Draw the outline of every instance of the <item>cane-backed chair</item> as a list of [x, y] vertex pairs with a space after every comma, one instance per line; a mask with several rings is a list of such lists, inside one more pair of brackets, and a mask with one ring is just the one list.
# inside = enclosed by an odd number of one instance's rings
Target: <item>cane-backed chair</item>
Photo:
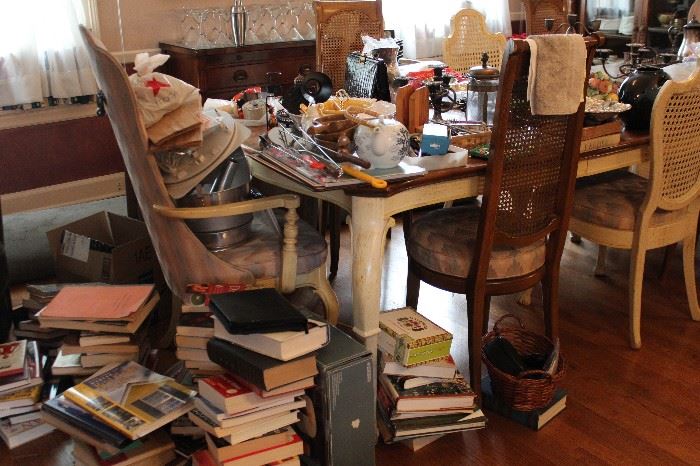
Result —
[[[632, 348], [641, 348], [641, 317], [643, 276], [646, 251], [681, 242], [683, 247], [683, 269], [687, 296], [692, 320], [700, 320], [695, 273], [695, 246], [700, 204], [700, 73], [697, 69], [688, 80], [681, 82], [668, 81], [659, 92], [654, 103], [650, 125], [651, 153], [649, 179], [627, 172], [619, 172], [590, 182], [580, 183], [576, 190], [570, 225], [571, 232], [601, 245], [603, 253], [599, 254], [599, 261], [604, 260], [604, 247], [631, 249], [629, 280], [629, 343]], [[600, 262], [597, 270], [602, 270]]]
[[524, 0], [520, 3], [524, 6], [526, 19], [526, 33], [529, 35], [543, 34], [547, 32], [545, 25], [545, 19], [553, 18], [554, 30], [558, 28], [563, 24], [567, 24], [567, 2], [563, 0]]
[[[149, 149], [145, 128], [133, 91], [123, 67], [88, 30], [81, 26], [81, 32], [97, 82], [105, 97], [105, 106], [142, 214], [168, 286], [177, 297], [185, 298], [187, 284], [243, 284], [260, 287], [275, 287], [287, 294], [302, 286], [313, 287], [323, 302], [328, 320], [336, 323], [339, 305], [337, 298], [325, 276], [326, 241], [313, 229], [297, 218], [296, 210], [300, 200], [294, 195], [282, 195], [215, 206], [194, 208], [176, 208], [167, 191], [153, 153]], [[263, 214], [266, 209], [286, 208], [282, 238], [269, 223], [254, 219], [250, 239], [232, 248], [217, 252], [207, 250], [186, 224], [184, 219], [199, 219], [252, 213]]]
[[381, 0], [371, 1], [342, 1], [314, 0], [314, 9], [316, 17], [316, 65], [318, 70], [326, 74], [331, 78], [334, 90], [344, 88], [346, 65], [346, 59], [349, 53], [363, 50], [363, 44], [361, 36], [366, 35], [378, 38], [383, 36], [383, 21]]
[[[526, 98], [530, 56], [529, 46], [526, 41], [515, 40], [507, 45], [502, 71], [482, 203], [441, 209], [426, 214], [410, 225], [406, 241], [409, 263], [407, 286], [407, 305], [417, 307], [420, 281], [451, 292], [466, 294], [468, 306], [469, 370], [472, 385], [478, 394], [481, 376], [481, 338], [487, 327], [490, 296], [514, 293], [528, 289], [542, 281], [546, 335], [552, 338], [558, 335], [558, 289], [560, 258], [564, 247], [576, 174], [584, 107], [583, 102], [574, 114], [557, 116], [533, 116]], [[592, 60], [595, 37], [586, 40], [588, 48], [588, 68]], [[581, 91], [583, 96], [584, 81], [582, 76]]]
[[481, 65], [483, 52], [487, 53], [489, 57], [488, 64], [500, 69], [502, 57], [506, 42], [505, 36], [501, 33], [492, 33], [488, 31], [484, 16], [476, 10], [465, 8], [456, 13], [452, 18], [450, 23], [451, 27], [449, 36], [443, 42], [443, 61], [454, 70], [461, 73], [467, 72], [471, 67]]

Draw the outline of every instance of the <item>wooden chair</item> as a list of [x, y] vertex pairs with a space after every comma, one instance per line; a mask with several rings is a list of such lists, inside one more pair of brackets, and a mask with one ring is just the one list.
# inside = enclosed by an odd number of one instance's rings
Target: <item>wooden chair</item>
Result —
[[359, 51], [363, 49], [362, 35], [367, 35], [377, 38], [383, 36], [383, 21], [381, 0], [371, 1], [342, 1], [314, 0], [314, 9], [316, 17], [316, 61], [317, 69], [326, 74], [331, 78], [334, 90], [344, 88], [347, 55], [354, 51]]
[[641, 348], [640, 324], [642, 288], [646, 250], [683, 242], [683, 266], [687, 296], [692, 320], [700, 320], [695, 275], [695, 247], [700, 207], [700, 138], [700, 72], [696, 72], [685, 82], [667, 82], [658, 94], [652, 111], [650, 132], [651, 144], [650, 172], [648, 180], [625, 171], [577, 186], [570, 226], [571, 232], [601, 245], [599, 260], [604, 260], [605, 247], [630, 249], [629, 302], [629, 341], [632, 348]]
[[[576, 175], [584, 106], [582, 102], [575, 114], [557, 116], [533, 116], [526, 98], [530, 56], [529, 45], [524, 41], [517, 40], [509, 43], [505, 53], [491, 143], [482, 204], [445, 208], [428, 213], [410, 225], [406, 241], [409, 263], [406, 305], [417, 307], [420, 280], [447, 291], [467, 294], [470, 374], [472, 387], [479, 393], [481, 374], [481, 338], [487, 327], [490, 296], [524, 291], [542, 281], [546, 335], [552, 338], [558, 336], [558, 289], [560, 260], [566, 237], [568, 220]], [[587, 38], [589, 68], [596, 38]]]
[[[81, 26], [81, 32], [97, 82], [105, 97], [105, 107], [121, 150], [126, 168], [168, 286], [177, 297], [184, 298], [187, 284], [246, 284], [261, 287], [276, 287], [284, 293], [290, 293], [296, 288], [307, 286], [312, 287], [323, 301], [327, 319], [333, 323], [337, 322], [338, 300], [325, 276], [326, 243], [316, 231], [297, 218], [296, 209], [299, 205], [299, 198], [293, 195], [282, 195], [209, 207], [191, 208], [175, 208], [165, 186], [154, 156], [149, 150], [145, 127], [137, 106], [134, 94], [123, 67], [88, 30]], [[286, 208], [282, 239], [267, 223], [254, 220], [250, 240], [220, 252], [208, 251], [183, 220], [256, 213], [275, 208]]]
[[462, 9], [451, 18], [451, 30], [450, 34], [443, 43], [443, 59], [446, 64], [456, 71], [463, 73], [468, 71], [471, 67], [480, 65], [482, 56], [485, 51], [489, 55], [488, 65], [500, 68], [506, 41], [505, 36], [501, 33], [492, 33], [488, 31], [484, 16], [476, 10], [470, 9]]
[[526, 33], [529, 35], [545, 34], [547, 31], [545, 27], [545, 19], [550, 18], [554, 19], [554, 31], [562, 24], [567, 24], [567, 3], [563, 0], [522, 0], [525, 11], [526, 19]]

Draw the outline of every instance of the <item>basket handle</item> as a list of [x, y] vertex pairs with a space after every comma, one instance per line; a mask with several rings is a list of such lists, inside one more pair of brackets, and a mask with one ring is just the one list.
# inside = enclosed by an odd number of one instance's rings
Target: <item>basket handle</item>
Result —
[[516, 320], [519, 325], [520, 328], [523, 329], [525, 328], [524, 324], [522, 323], [521, 319], [513, 314], [505, 314], [496, 321], [493, 326], [493, 332], [498, 335], [499, 334], [501, 329], [500, 325], [505, 319], [510, 318]]
[[551, 383], [553, 382], [552, 377], [552, 375], [544, 371], [540, 370], [526, 370], [528, 371], [523, 371], [517, 375], [517, 379], [521, 379], [528, 378], [532, 379], [529, 375], [542, 375], [545, 376], [540, 378], [549, 379], [550, 384]]

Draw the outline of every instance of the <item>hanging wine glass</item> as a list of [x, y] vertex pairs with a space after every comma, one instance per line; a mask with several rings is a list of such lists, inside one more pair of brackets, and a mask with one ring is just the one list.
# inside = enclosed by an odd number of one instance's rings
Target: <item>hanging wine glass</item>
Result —
[[224, 46], [231, 45], [232, 41], [228, 33], [230, 29], [229, 23], [231, 18], [227, 9], [221, 8], [213, 8], [215, 19], [215, 26], [213, 29], [215, 37], [213, 41], [213, 46]]
[[262, 42], [257, 34], [258, 23], [262, 12], [260, 5], [253, 5], [247, 8], [248, 14], [247, 26], [248, 28], [246, 32], [246, 44], [258, 44]]
[[316, 37], [316, 23], [315, 16], [312, 4], [307, 2], [303, 6], [298, 16], [298, 29], [304, 40], [314, 40]]
[[209, 14], [209, 10], [205, 9], [193, 9], [192, 12], [193, 16], [197, 22], [198, 30], [198, 34], [196, 42], [194, 48], [200, 49], [201, 48], [207, 48], [211, 46], [206, 34], [207, 32], [205, 29], [206, 25], [204, 24]]
[[257, 37], [263, 42], [270, 42], [272, 41], [270, 37], [275, 25], [275, 20], [272, 14], [271, 9], [268, 5], [260, 6], [261, 12], [259, 17], [258, 24], [256, 31]]
[[182, 44], [187, 47], [190, 47], [196, 45], [198, 34], [198, 27], [197, 22], [193, 14], [193, 9], [183, 7], [180, 25], [180, 31], [181, 35], [180, 39]]

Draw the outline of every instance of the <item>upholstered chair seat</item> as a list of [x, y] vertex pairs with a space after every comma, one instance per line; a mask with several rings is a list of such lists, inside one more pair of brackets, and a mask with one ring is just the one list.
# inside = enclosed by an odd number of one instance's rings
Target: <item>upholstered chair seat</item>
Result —
[[[473, 258], [480, 215], [479, 207], [470, 205], [437, 210], [430, 213], [415, 221], [411, 228], [412, 233], [407, 243], [407, 248], [411, 257], [424, 267], [442, 274], [467, 278]], [[525, 275], [540, 268], [545, 263], [545, 241], [541, 240], [535, 243], [519, 248], [511, 246], [494, 245], [489, 263], [487, 279], [498, 279]]]

